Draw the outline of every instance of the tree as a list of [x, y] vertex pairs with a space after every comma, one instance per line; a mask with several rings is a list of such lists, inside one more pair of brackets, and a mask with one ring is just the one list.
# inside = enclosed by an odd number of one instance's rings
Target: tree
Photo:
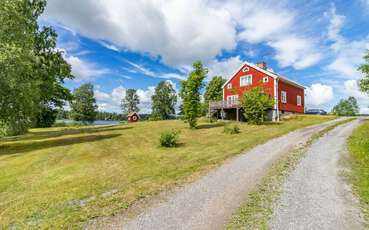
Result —
[[26, 132], [31, 123], [31, 120], [37, 109], [37, 103], [40, 96], [39, 83], [39, 79], [37, 78], [35, 66], [38, 60], [38, 58], [34, 51], [35, 43], [35, 37], [34, 35], [37, 30], [37, 18], [42, 12], [46, 2], [37, 0], [33, 1], [13, 0], [3, 0], [0, 5], [0, 100], [0, 135], [18, 135]]
[[262, 89], [258, 87], [251, 90], [245, 91], [244, 95], [242, 96], [241, 101], [242, 107], [244, 112], [243, 112], [245, 117], [249, 123], [257, 124], [261, 124], [264, 120], [267, 110], [272, 108], [274, 104], [274, 103], [270, 96], [264, 93]]
[[94, 97], [93, 85], [88, 83], [89, 84], [84, 84], [78, 88], [73, 92], [73, 99], [70, 103], [71, 109], [71, 118], [76, 121], [80, 121], [85, 124], [94, 122], [96, 118], [97, 110], [96, 100]]
[[367, 54], [364, 57], [364, 59], [366, 63], [359, 66], [358, 70], [359, 70], [364, 74], [365, 74], [364, 78], [360, 80], [359, 85], [361, 90], [369, 95], [369, 50], [367, 50]]
[[38, 111], [34, 119], [34, 127], [49, 127], [56, 121], [57, 109], [62, 107], [66, 101], [72, 100], [72, 95], [68, 89], [62, 86], [65, 79], [72, 79], [71, 70], [71, 66], [64, 60], [62, 52], [56, 49], [56, 44], [57, 34], [51, 27], [45, 27], [36, 33], [35, 46], [35, 51], [39, 58], [36, 67], [37, 71], [37, 75], [40, 80], [40, 96], [38, 104]]
[[206, 89], [204, 96], [205, 101], [208, 105], [209, 101], [218, 101], [222, 100], [223, 96], [223, 87], [222, 87], [226, 80], [224, 79], [220, 76], [216, 76], [212, 78], [212, 79], [209, 83]]
[[123, 114], [124, 115], [126, 115], [130, 113], [131, 112], [139, 112], [138, 103], [139, 105], [140, 101], [139, 98], [135, 89], [127, 89], [125, 97], [122, 99], [121, 106]]
[[335, 106], [333, 107], [332, 111], [335, 115], [340, 116], [354, 116], [359, 113], [359, 107], [357, 103], [357, 101], [355, 97], [350, 96], [347, 100], [341, 99], [339, 103]]
[[203, 81], [208, 73], [208, 69], [204, 68], [201, 62], [199, 61], [193, 63], [194, 70], [190, 73], [188, 79], [181, 81], [181, 92], [180, 94], [183, 100], [183, 106], [184, 118], [189, 124], [190, 128], [195, 128], [197, 124], [197, 119], [201, 114], [200, 93], [201, 89], [204, 85]]
[[46, 0], [3, 0], [0, 5], [0, 113], [0, 135], [15, 135], [25, 133], [33, 121], [35, 122], [48, 120], [52, 117], [54, 113], [50, 113], [50, 109], [61, 103], [53, 103], [57, 100], [60, 101], [67, 98], [59, 96], [65, 93], [69, 91], [60, 85], [64, 78], [71, 78], [70, 71], [70, 67], [64, 60], [61, 52], [55, 49], [56, 34], [51, 28], [45, 27], [39, 30], [37, 20], [43, 11], [46, 5]]
[[171, 114], [175, 114], [175, 106], [177, 102], [177, 97], [176, 92], [170, 82], [166, 81], [161, 81], [157, 86], [153, 95], [152, 96], [152, 116], [154, 119], [158, 119], [162, 120], [169, 119]]
[[220, 76], [214, 76], [206, 88], [206, 90], [204, 96], [204, 101], [203, 110], [202, 114], [205, 115], [208, 113], [209, 106], [209, 102], [212, 101], [221, 101], [223, 98], [223, 87], [222, 87], [226, 80], [224, 79]]

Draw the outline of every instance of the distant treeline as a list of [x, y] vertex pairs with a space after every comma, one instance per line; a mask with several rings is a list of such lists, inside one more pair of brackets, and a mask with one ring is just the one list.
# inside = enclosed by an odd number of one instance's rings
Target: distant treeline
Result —
[[[125, 115], [113, 112], [108, 112], [98, 111], [96, 116], [96, 120], [115, 121], [123, 121], [127, 120], [127, 116]], [[59, 110], [57, 115], [57, 119], [60, 120], [66, 119], [71, 120], [72, 120], [71, 118], [70, 111], [60, 110]], [[140, 114], [140, 119], [143, 120], [147, 120], [150, 116], [150, 114]]]

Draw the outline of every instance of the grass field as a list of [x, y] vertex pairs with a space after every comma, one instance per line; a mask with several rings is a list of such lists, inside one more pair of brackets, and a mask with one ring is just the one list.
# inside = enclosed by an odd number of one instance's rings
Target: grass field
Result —
[[[278, 124], [268, 124], [257, 126], [239, 123], [241, 133], [234, 135], [223, 133], [224, 123], [200, 123], [199, 128], [195, 130], [187, 129], [188, 125], [180, 121], [141, 122], [128, 125], [37, 129], [31, 130], [29, 134], [17, 137], [0, 139], [0, 228], [13, 228], [17, 229], [32, 228], [79, 228], [88, 220], [98, 216], [111, 215], [127, 208], [135, 201], [166, 188], [193, 179], [230, 157], [240, 153], [270, 139], [305, 126], [319, 123], [334, 118], [327, 116], [300, 116]], [[166, 149], [159, 146], [159, 137], [162, 132], [173, 129], [180, 130], [179, 147]]]
[[366, 121], [363, 125], [356, 129], [351, 136], [348, 141], [348, 146], [351, 154], [352, 166], [352, 170], [350, 178], [353, 184], [355, 192], [359, 195], [364, 211], [367, 227], [369, 227], [369, 121]]

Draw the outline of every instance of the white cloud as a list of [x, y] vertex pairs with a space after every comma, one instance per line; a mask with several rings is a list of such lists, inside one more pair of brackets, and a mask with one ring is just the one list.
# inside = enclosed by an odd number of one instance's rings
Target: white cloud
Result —
[[85, 61], [75, 56], [66, 56], [65, 58], [67, 62], [71, 65], [72, 69], [72, 73], [75, 77], [75, 79], [74, 80], [79, 82], [84, 81], [90, 81], [98, 77], [109, 73], [110, 71], [107, 69], [99, 67], [97, 64]]
[[119, 52], [119, 48], [111, 44], [104, 42], [101, 41], [100, 43], [106, 48], [114, 51]]
[[269, 40], [274, 36], [278, 35], [282, 33], [292, 25], [294, 19], [294, 15], [290, 12], [282, 11], [276, 11], [269, 9], [265, 8], [260, 10], [255, 10], [247, 14], [240, 22], [241, 25], [244, 29], [238, 36], [239, 39], [247, 41], [251, 43], [256, 43]]
[[334, 97], [333, 91], [333, 87], [328, 85], [317, 83], [318, 84], [313, 84], [309, 87], [306, 88], [306, 103], [308, 107], [315, 106], [323, 106], [330, 102], [331, 102]]
[[353, 41], [349, 41], [343, 37], [340, 33], [342, 28], [343, 28], [345, 17], [336, 13], [336, 9], [333, 4], [329, 11], [324, 14], [330, 19], [330, 23], [328, 29], [328, 33], [327, 37], [333, 42], [331, 46], [331, 50], [333, 51], [335, 56], [333, 61], [327, 66], [327, 69], [339, 75], [339, 77], [349, 79], [358, 79], [363, 76], [357, 69], [359, 64], [363, 62], [363, 57], [365, 53], [366, 49], [369, 49], [369, 37], [359, 40]]
[[317, 46], [317, 41], [307, 36], [305, 31], [301, 30], [301, 23], [299, 23], [296, 18], [301, 17], [301, 13], [285, 4], [287, 2], [281, 1], [277, 2], [273, 1], [247, 1], [247, 4], [243, 1], [233, 1], [226, 2], [225, 6], [231, 13], [237, 22], [241, 30], [238, 35], [238, 39], [254, 44], [259, 43], [264, 43], [275, 49], [274, 59], [278, 61], [278, 64], [282, 67], [286, 67], [291, 66], [296, 69], [303, 69], [315, 65], [322, 57]]
[[56, 21], [79, 33], [95, 39], [106, 41], [122, 49], [127, 48], [131, 50], [161, 56], [165, 63], [173, 65], [188, 64], [198, 59], [205, 61], [211, 60], [223, 50], [232, 50], [236, 44], [236, 31], [234, 23], [229, 12], [221, 8], [211, 7], [207, 0], [179, 0], [171, 1], [155, 0], [151, 1], [147, 0], [130, 1], [102, 0], [69, 1], [49, 0], [44, 16], [46, 20]]
[[365, 53], [366, 49], [369, 49], [369, 38], [367, 38], [362, 40], [356, 41], [347, 42], [340, 44], [340, 48], [336, 55], [335, 59], [329, 64], [327, 68], [331, 71], [337, 73], [341, 78], [356, 79], [362, 78], [363, 74], [357, 70], [358, 66], [363, 62], [363, 57]]
[[296, 69], [302, 69], [313, 65], [317, 63], [322, 57], [320, 53], [314, 50], [314, 45], [308, 39], [292, 36], [286, 36], [288, 37], [283, 37], [276, 41], [268, 42], [268, 44], [275, 49], [277, 53], [276, 52], [275, 58], [279, 63], [281, 67], [293, 66]]
[[139, 73], [137, 72], [144, 74], [144, 75], [156, 78], [171, 79], [184, 80], [186, 77], [182, 75], [175, 73], [156, 73], [153, 71], [147, 68], [142, 65], [131, 62], [126, 60], [126, 62], [130, 64], [134, 69], [129, 70], [130, 72]]
[[344, 86], [346, 94], [346, 95], [351, 96], [353, 96], [360, 99], [369, 99], [368, 96], [359, 90], [358, 82], [355, 80], [348, 80], [344, 82]]
[[209, 82], [214, 76], [221, 76], [226, 79], [230, 78], [233, 73], [241, 66], [243, 62], [240, 58], [240, 56], [236, 56], [221, 61], [215, 60], [214, 60], [208, 64], [208, 68], [209, 70], [208, 74], [208, 78]]

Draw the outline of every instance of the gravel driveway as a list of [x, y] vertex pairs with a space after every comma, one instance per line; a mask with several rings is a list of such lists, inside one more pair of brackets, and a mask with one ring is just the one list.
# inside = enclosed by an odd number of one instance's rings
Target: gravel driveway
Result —
[[350, 187], [345, 184], [340, 174], [344, 168], [343, 163], [339, 160], [342, 154], [347, 154], [346, 145], [346, 140], [353, 130], [360, 123], [360, 119], [355, 121], [339, 126], [317, 141], [313, 144], [294, 172], [287, 178], [283, 186], [283, 192], [280, 199], [275, 206], [274, 213], [270, 223], [270, 228], [283, 230], [294, 229], [320, 229], [325, 230], [329, 229], [340, 230], [340, 229], [355, 230], [363, 229], [361, 222], [360, 211], [358, 207], [358, 201], [355, 199], [350, 191]]
[[204, 230], [209, 229], [222, 229], [229, 220], [232, 214], [246, 198], [247, 193], [251, 191], [271, 163], [282, 154], [296, 147], [305, 143], [313, 134], [338, 121], [336, 120], [317, 125], [301, 129], [290, 133], [278, 138], [271, 140], [264, 144], [258, 146], [246, 153], [233, 158], [225, 162], [224, 164], [198, 180], [177, 189], [168, 195], [164, 201], [158, 202], [145, 210], [137, 216], [127, 221], [124, 216], [119, 215], [103, 221], [103, 225], [95, 223], [99, 226], [89, 226], [86, 228], [111, 229], [143, 229], [154, 230], [158, 229], [162, 230], [171, 229], [200, 229]]

